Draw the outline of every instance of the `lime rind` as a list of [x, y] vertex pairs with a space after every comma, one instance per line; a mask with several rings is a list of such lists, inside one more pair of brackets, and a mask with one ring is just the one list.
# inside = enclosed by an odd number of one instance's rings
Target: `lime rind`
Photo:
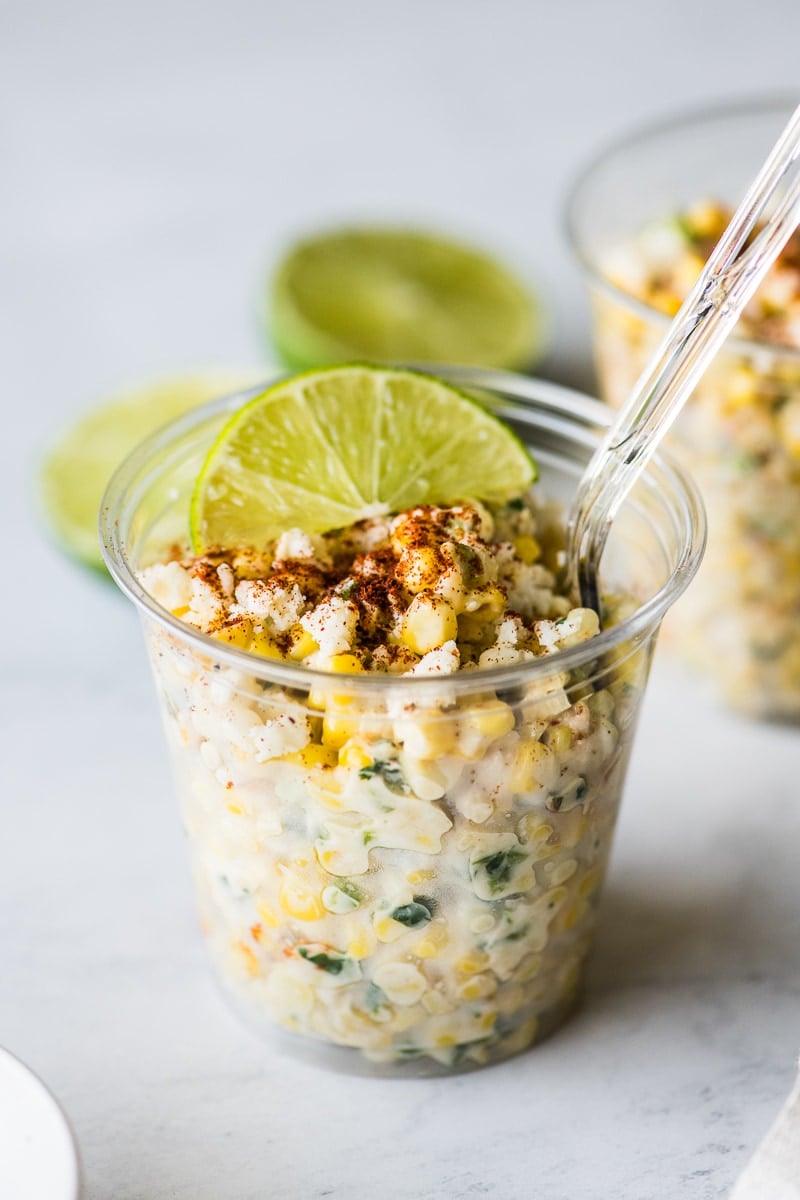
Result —
[[201, 367], [128, 387], [82, 415], [64, 431], [42, 458], [38, 475], [38, 500], [41, 513], [56, 544], [76, 560], [102, 574], [106, 574], [97, 531], [98, 511], [105, 487], [114, 469], [136, 444], [161, 425], [199, 404], [218, 396], [252, 386], [263, 378], [266, 368]]
[[229, 419], [213, 443], [198, 476], [190, 503], [190, 537], [195, 553], [239, 545], [263, 546], [289, 528], [299, 527], [310, 533], [326, 532], [370, 516], [397, 511], [422, 503], [450, 503], [471, 497], [499, 501], [523, 491], [536, 477], [536, 465], [521, 440], [477, 399], [431, 375], [407, 369], [392, 369], [362, 363], [305, 372], [281, 381], [248, 402]]

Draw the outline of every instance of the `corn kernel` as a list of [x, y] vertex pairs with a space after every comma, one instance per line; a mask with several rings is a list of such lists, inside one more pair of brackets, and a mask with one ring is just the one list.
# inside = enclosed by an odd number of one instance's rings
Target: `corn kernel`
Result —
[[489, 955], [480, 951], [476, 951], [463, 957], [456, 962], [455, 967], [458, 972], [464, 974], [476, 974], [482, 971], [489, 963]]
[[441, 557], [434, 546], [411, 546], [403, 550], [396, 568], [396, 572], [406, 590], [413, 595], [434, 587], [441, 573]]
[[376, 914], [373, 918], [373, 927], [378, 940], [383, 943], [390, 943], [396, 941], [407, 932], [407, 928], [401, 923], [395, 920], [390, 916], [382, 916]]
[[436, 958], [447, 943], [449, 939], [444, 923], [433, 921], [427, 927], [425, 933], [411, 948], [411, 953], [420, 958]]
[[290, 629], [290, 643], [288, 651], [288, 658], [294, 661], [300, 661], [315, 653], [319, 648], [318, 644], [309, 632], [299, 623]]
[[256, 901], [256, 910], [263, 924], [271, 928], [277, 928], [279, 925], [279, 920], [274, 912], [264, 901], [260, 899]]
[[492, 738], [498, 738], [503, 736], [515, 727], [515, 717], [513, 711], [509, 706], [500, 701], [495, 701], [483, 706], [475, 706], [468, 711], [466, 720], [483, 735]]
[[351, 939], [347, 944], [346, 952], [348, 957], [356, 959], [363, 959], [369, 957], [373, 952], [375, 948], [375, 942], [367, 930], [362, 930]]
[[313, 742], [308, 744], [300, 750], [293, 752], [282, 757], [282, 761], [292, 762], [308, 768], [319, 767], [332, 767], [337, 765], [338, 755], [336, 750], [328, 746]]
[[213, 631], [212, 636], [217, 640], [232, 647], [248, 650], [251, 644], [254, 629], [253, 622], [250, 618], [244, 618], [234, 623]]
[[440, 992], [435, 990], [429, 990], [423, 996], [420, 1003], [428, 1014], [433, 1016], [444, 1015], [453, 1011], [456, 1006]]
[[449, 715], [440, 715], [427, 719], [417, 714], [412, 718], [400, 719], [394, 723], [394, 732], [398, 741], [402, 742], [406, 753], [415, 758], [423, 760], [430, 760], [449, 753], [453, 748], [456, 736], [456, 723]]
[[347, 741], [359, 732], [358, 722], [352, 717], [334, 713], [326, 713], [322, 722], [322, 745], [338, 750], [342, 748]]
[[554, 754], [563, 754], [570, 750], [574, 741], [574, 736], [571, 729], [567, 726], [563, 724], [558, 724], [550, 727], [547, 735], [548, 739], [548, 745]]
[[513, 539], [513, 542], [517, 556], [524, 564], [532, 564], [536, 562], [541, 558], [542, 548], [539, 542], [535, 537], [528, 535], [522, 535]]
[[459, 985], [457, 992], [460, 999], [469, 1001], [487, 998], [495, 993], [498, 986], [497, 981], [493, 975], [487, 972], [473, 976]]
[[559, 913], [552, 926], [553, 932], [565, 932], [572, 929], [589, 911], [589, 903], [584, 899], [580, 899], [574, 904], [569, 906]]
[[600, 870], [594, 867], [585, 874], [578, 885], [577, 890], [578, 896], [583, 899], [588, 898], [598, 887], [600, 880]]
[[374, 761], [371, 755], [368, 754], [360, 744], [353, 740], [348, 740], [338, 752], [338, 761], [341, 766], [357, 770], [370, 766]]
[[287, 876], [280, 891], [280, 904], [282, 909], [288, 915], [303, 921], [316, 921], [325, 916], [326, 911], [319, 897], [303, 886], [301, 882], [294, 878]]
[[540, 972], [543, 962], [542, 956], [538, 954], [531, 954], [524, 958], [513, 974], [514, 981], [520, 984], [528, 983]]
[[418, 885], [435, 878], [437, 872], [433, 869], [419, 869], [408, 873], [406, 876], [407, 881], [413, 885]]
[[520, 744], [510, 779], [511, 788], [514, 793], [521, 793], [537, 790], [546, 785], [547, 775], [547, 767], [552, 767], [552, 753], [548, 746], [538, 741], [522, 740]]
[[327, 669], [334, 673], [341, 674], [357, 674], [365, 672], [362, 662], [355, 654], [349, 653], [339, 653], [331, 656], [328, 660]]
[[430, 592], [422, 592], [416, 596], [407, 609], [403, 623], [402, 642], [415, 653], [422, 655], [441, 646], [446, 642], [457, 638], [458, 628], [456, 615], [450, 603], [442, 597]]

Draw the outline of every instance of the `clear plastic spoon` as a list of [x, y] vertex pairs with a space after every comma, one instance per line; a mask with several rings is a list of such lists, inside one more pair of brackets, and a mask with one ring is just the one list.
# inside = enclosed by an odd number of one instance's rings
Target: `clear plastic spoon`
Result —
[[[599, 611], [599, 567], [610, 526], [620, 506], [747, 303], [800, 221], [800, 105], [795, 111], [711, 255], [701, 275], [670, 326], [666, 336], [593, 455], [580, 482], [569, 516], [566, 569], [567, 581], [580, 596], [582, 604]], [[763, 227], [752, 236], [759, 221]]]

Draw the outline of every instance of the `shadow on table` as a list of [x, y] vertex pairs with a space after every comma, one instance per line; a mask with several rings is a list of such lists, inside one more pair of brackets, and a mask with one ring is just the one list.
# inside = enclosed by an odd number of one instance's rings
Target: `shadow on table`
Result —
[[588, 982], [595, 995], [653, 983], [689, 982], [705, 979], [733, 979], [757, 981], [767, 975], [780, 977], [795, 972], [800, 955], [800, 944], [794, 898], [785, 894], [776, 883], [773, 893], [752, 879], [730, 878], [723, 881], [688, 877], [678, 885], [662, 886], [648, 878], [628, 876], [625, 880], [609, 882], [601, 902], [599, 922]]

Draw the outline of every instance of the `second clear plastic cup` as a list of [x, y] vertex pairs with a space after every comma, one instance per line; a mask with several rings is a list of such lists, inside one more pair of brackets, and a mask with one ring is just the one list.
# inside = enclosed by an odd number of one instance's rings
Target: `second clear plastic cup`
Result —
[[[733, 333], [699, 384], [670, 434], [672, 449], [690, 469], [703, 494], [709, 521], [708, 551], [696, 584], [669, 620], [669, 632], [681, 653], [711, 681], [726, 704], [752, 715], [800, 719], [800, 327], [792, 345], [740, 337]], [[639, 248], [646, 237], [649, 257], [670, 266], [681, 253], [680, 219], [689, 207], [708, 200], [735, 208], [793, 109], [794, 100], [744, 101], [714, 110], [689, 113], [653, 126], [605, 150], [580, 176], [568, 201], [568, 225], [573, 248], [585, 271], [591, 302], [595, 353], [601, 394], [614, 406], [623, 405], [666, 332], [671, 316], [637, 297], [637, 279], [644, 269]], [[685, 255], [681, 292], [662, 298], [675, 309], [700, 273], [701, 261]], [[789, 302], [785, 275], [776, 288], [775, 315]], [[623, 287], [620, 272], [631, 281]]]
[[[246, 653], [194, 630], [158, 606], [140, 585], [138, 570], [186, 539], [188, 496], [210, 441], [241, 395], [200, 410], [148, 442], [119, 469], [107, 492], [102, 521], [108, 567], [141, 614], [172, 756], [204, 934], [218, 980], [250, 1025], [313, 1059], [350, 1071], [427, 1075], [490, 1064], [526, 1049], [558, 1026], [575, 1006], [589, 949], [627, 765], [660, 621], [697, 569], [704, 542], [704, 515], [697, 493], [678, 467], [659, 457], [649, 466], [612, 530], [605, 566], [607, 583], [627, 599], [626, 617], [594, 638], [538, 661], [447, 676], [334, 676]], [[563, 389], [498, 373], [442, 371], [457, 383], [479, 390], [535, 451], [545, 495], [567, 504], [606, 414], [600, 405]]]

